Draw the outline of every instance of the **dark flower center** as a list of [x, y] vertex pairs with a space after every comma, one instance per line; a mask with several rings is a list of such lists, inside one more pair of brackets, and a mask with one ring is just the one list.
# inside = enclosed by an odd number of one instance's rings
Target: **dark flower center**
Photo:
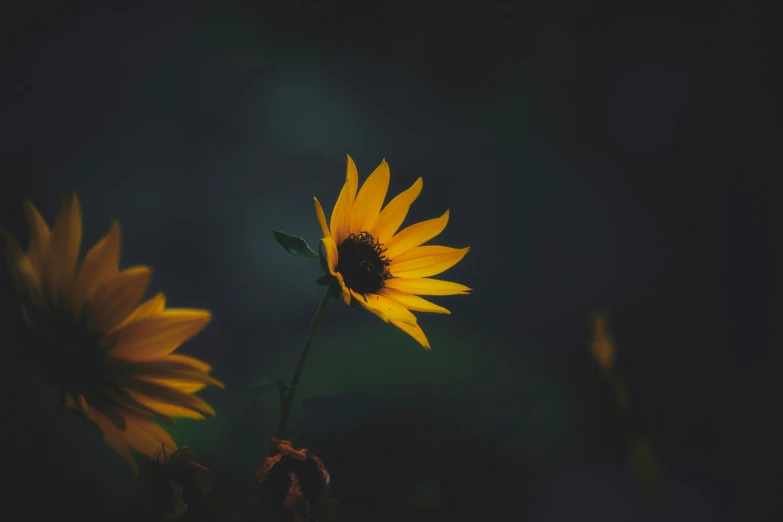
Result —
[[76, 321], [70, 311], [53, 309], [36, 315], [33, 311], [33, 323], [30, 330], [30, 341], [35, 344], [30, 353], [38, 358], [39, 367], [46, 373], [50, 382], [64, 391], [70, 392], [75, 397], [80, 394], [90, 397], [97, 391], [104, 389], [108, 385], [105, 364], [105, 350], [99, 348], [102, 333], [88, 331], [83, 320]]
[[368, 232], [361, 232], [357, 234], [350, 234], [341, 244], [338, 248], [338, 262], [337, 271], [343, 276], [346, 286], [360, 294], [375, 293], [383, 286], [385, 281], [392, 277], [387, 266], [392, 262], [383, 255], [386, 249]]

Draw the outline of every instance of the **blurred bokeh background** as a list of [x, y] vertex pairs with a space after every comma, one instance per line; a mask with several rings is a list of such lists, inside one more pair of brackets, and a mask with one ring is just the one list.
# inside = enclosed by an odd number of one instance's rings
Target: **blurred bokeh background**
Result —
[[[154, 267], [153, 291], [165, 291], [172, 306], [210, 308], [215, 321], [182, 350], [210, 362], [228, 389], [203, 392], [219, 416], [200, 423], [183, 421], [174, 439], [190, 446], [213, 473], [223, 521], [245, 520], [256, 488], [253, 478], [278, 419], [276, 399], [251, 385], [262, 379], [290, 378], [320, 295], [318, 261], [289, 257], [273, 240], [268, 227], [304, 237], [314, 246], [320, 237], [311, 197], [331, 208], [344, 178], [346, 153], [353, 155], [363, 180], [385, 157], [392, 169], [390, 195], [424, 177], [424, 188], [407, 221], [434, 218], [450, 207], [451, 223], [436, 242], [473, 251], [443, 277], [471, 286], [474, 294], [436, 299], [452, 316], [420, 316], [433, 348], [430, 352], [375, 318], [333, 302], [317, 339], [297, 398], [308, 400], [308, 441], [330, 469], [341, 520], [635, 520], [765, 520], [781, 512], [778, 417], [780, 384], [765, 355], [781, 338], [773, 323], [779, 233], [771, 212], [778, 198], [770, 180], [780, 174], [780, 91], [774, 18], [770, 9], [742, 3], [703, 10], [687, 3], [459, 2], [439, 8], [404, 0], [383, 5], [370, 2], [138, 3], [133, 7], [75, 4], [3, 8], [0, 134], [0, 223], [27, 238], [21, 198], [30, 198], [51, 222], [65, 190], [78, 191], [85, 217], [85, 244], [97, 241], [116, 217], [123, 229], [123, 262]], [[43, 454], [27, 471], [40, 477], [39, 503], [56, 498], [61, 513], [88, 502], [114, 519], [134, 502], [133, 483], [121, 459], [102, 446], [99, 432], [66, 415], [57, 420], [51, 448], [24, 444], [54, 411], [30, 375], [14, 362], [14, 335], [1, 339], [7, 357], [4, 435], [13, 456]], [[588, 349], [590, 312], [597, 306], [608, 307], [617, 344], [617, 369], [629, 390], [636, 424], [650, 441], [673, 499], [663, 504], [648, 496], [613, 436], [605, 402], [595, 399], [596, 367]], [[3, 285], [5, 332], [11, 332], [17, 308]]]

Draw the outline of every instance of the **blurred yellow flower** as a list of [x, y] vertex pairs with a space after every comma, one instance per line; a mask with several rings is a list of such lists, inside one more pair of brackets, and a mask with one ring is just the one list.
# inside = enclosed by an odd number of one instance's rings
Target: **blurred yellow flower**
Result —
[[151, 276], [150, 268], [142, 266], [119, 270], [120, 232], [116, 221], [105, 236], [78, 262], [82, 233], [82, 215], [77, 197], [72, 193], [66, 197], [51, 231], [33, 204], [26, 202], [26, 212], [31, 232], [28, 251], [23, 252], [10, 231], [0, 229], [7, 245], [7, 261], [21, 298], [23, 312], [31, 340], [29, 354], [45, 374], [48, 380], [62, 391], [65, 403], [96, 423], [102, 431], [105, 442], [128, 462], [135, 473], [139, 471], [131, 448], [148, 456], [164, 448], [169, 452], [177, 449], [173, 439], [153, 418], [174, 427], [173, 417], [203, 418], [214, 415], [214, 409], [193, 394], [209, 385], [224, 386], [210, 375], [211, 367], [198, 359], [173, 353], [181, 344], [201, 331], [212, 318], [207, 310], [166, 309], [163, 293], [141, 303]]
[[412, 311], [448, 314], [448, 310], [421, 297], [465, 294], [472, 290], [462, 284], [430, 278], [447, 270], [460, 261], [470, 249], [431, 245], [421, 246], [440, 234], [446, 226], [449, 218], [448, 210], [440, 217], [412, 225], [398, 232], [412, 204], [422, 190], [422, 178], [418, 179], [410, 188], [398, 195], [382, 209], [388, 188], [390, 176], [389, 166], [384, 159], [359, 189], [357, 168], [349, 155], [346, 180], [335, 205], [328, 226], [322, 207], [316, 197], [315, 205], [323, 236], [322, 242], [330, 274], [336, 278], [346, 305], [354, 301], [387, 322], [399, 328], [427, 349], [431, 346]]
[[615, 345], [610, 333], [606, 313], [602, 310], [598, 310], [593, 313], [591, 321], [592, 334], [591, 339], [591, 352], [598, 363], [602, 371], [606, 374], [610, 374], [613, 370], [615, 359]]

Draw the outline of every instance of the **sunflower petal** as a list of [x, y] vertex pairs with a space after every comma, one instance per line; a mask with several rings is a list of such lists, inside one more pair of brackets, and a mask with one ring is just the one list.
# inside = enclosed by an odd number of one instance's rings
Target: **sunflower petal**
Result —
[[45, 306], [39, 278], [36, 276], [36, 272], [30, 261], [29, 256], [25, 256], [13, 234], [3, 227], [0, 227], [0, 238], [2, 240], [6, 263], [14, 284], [23, 295], [25, 300], [29, 299], [35, 307], [41, 307]]
[[392, 324], [400, 329], [407, 334], [414, 338], [418, 342], [426, 349], [429, 350], [430, 346], [429, 342], [420, 326], [417, 324], [409, 324], [401, 321], [395, 320], [389, 320]]
[[117, 428], [109, 419], [98, 410], [93, 408], [89, 411], [89, 416], [100, 428], [103, 433], [104, 439], [104, 443], [117, 453], [129, 464], [134, 475], [138, 475], [138, 465], [136, 459], [131, 450], [130, 445], [123, 432]]
[[592, 321], [592, 334], [591, 347], [592, 353], [603, 371], [610, 374], [614, 364], [615, 354], [615, 346], [608, 328], [606, 315], [602, 311], [598, 311], [593, 314]]
[[45, 264], [48, 277], [44, 286], [49, 292], [53, 303], [63, 305], [70, 297], [74, 282], [77, 262], [82, 235], [82, 224], [81, 211], [78, 199], [75, 194], [71, 193], [65, 197], [51, 234], [50, 243], [50, 249]]
[[411, 249], [395, 258], [389, 268], [394, 277], [427, 277], [437, 275], [447, 270], [458, 263], [468, 252], [470, 248], [457, 249], [449, 247], [433, 245], [429, 246], [422, 246]]
[[136, 392], [150, 397], [156, 400], [178, 406], [184, 407], [195, 411], [206, 416], [214, 416], [215, 412], [213, 408], [197, 396], [191, 394], [164, 384], [161, 380], [150, 378], [143, 378], [127, 375], [122, 375], [117, 377], [117, 384], [131, 392]]
[[2, 239], [3, 252], [9, 269], [14, 270], [21, 260], [26, 257], [19, 244], [15, 236], [11, 231], [4, 227], [0, 227], [0, 239]]
[[163, 358], [146, 362], [135, 362], [129, 369], [132, 375], [141, 378], [170, 379], [186, 382], [198, 383], [215, 386], [224, 390], [225, 384], [204, 372], [194, 369], [189, 365], [179, 361]]
[[[137, 371], [133, 373], [140, 378], [169, 381], [172, 383], [177, 383], [187, 387], [191, 384], [208, 386], [214, 386], [221, 389], [225, 389], [225, 384], [219, 380], [208, 374], [201, 372], [197, 372], [171, 368], [166, 365], [153, 366], [153, 365]], [[172, 387], [177, 387], [177, 385], [172, 384]]]
[[336, 269], [338, 261], [338, 250], [335, 242], [332, 238], [327, 236], [322, 239], [328, 266], [331, 275], [337, 275]]
[[351, 293], [346, 285], [342, 274], [338, 273], [337, 272], [336, 276], [339, 285], [341, 289], [343, 301], [348, 305], [352, 304], [351, 303]]
[[326, 238], [331, 236], [329, 229], [327, 225], [325, 215], [322, 207], [318, 199], [314, 197], [314, 202], [318, 220], [322, 231], [322, 237]]
[[110, 331], [112, 331], [122, 327], [134, 321], [160, 313], [165, 310], [166, 299], [164, 293], [159, 293], [139, 305], [121, 321], [116, 325], [112, 327]]
[[181, 363], [181, 364], [194, 370], [209, 373], [212, 369], [211, 365], [205, 362], [193, 357], [181, 354], [171, 354], [166, 356], [163, 360]]
[[85, 398], [83, 394], [79, 394], [76, 405], [76, 410], [85, 415], [89, 416], [91, 409]]
[[379, 294], [395, 301], [411, 311], [416, 311], [443, 314], [450, 314], [451, 312], [447, 309], [431, 302], [418, 296], [386, 287], [382, 287], [379, 291]]
[[367, 303], [366, 299], [360, 294], [352, 290], [349, 290], [351, 296], [363, 307], [370, 312], [376, 315], [385, 322], [388, 322], [388, 317], [382, 312], [374, 308], [370, 307]]
[[96, 331], [106, 331], [127, 317], [137, 306], [146, 292], [151, 276], [151, 270], [147, 267], [136, 267], [122, 271], [113, 278], [106, 281], [98, 287], [87, 305], [88, 309], [87, 326]]
[[156, 413], [161, 416], [168, 417], [174, 417], [189, 418], [197, 420], [204, 420], [205, 416], [191, 409], [173, 405], [165, 402], [159, 401], [145, 395], [134, 392], [130, 392], [133, 399], [146, 408]]
[[358, 187], [358, 173], [353, 159], [348, 154], [347, 163], [346, 180], [333, 210], [330, 221], [330, 225], [331, 235], [337, 245], [340, 245], [343, 240], [348, 236], [350, 228], [351, 215]]
[[84, 259], [79, 270], [74, 288], [73, 299], [73, 308], [78, 317], [86, 300], [88, 300], [92, 292], [105, 282], [118, 274], [119, 270], [120, 246], [120, 231], [117, 222], [113, 222], [109, 232], [89, 250]]
[[329, 237], [322, 238], [322, 240], [329, 270], [332, 275], [336, 277], [341, 288], [343, 300], [346, 304], [350, 304], [351, 297], [348, 289], [345, 284], [342, 274], [336, 271], [338, 260], [338, 249], [333, 239]]
[[197, 382], [168, 379], [161, 379], [149, 378], [148, 380], [176, 389], [185, 393], [194, 394], [206, 388], [206, 384]]
[[399, 303], [381, 295], [373, 294], [362, 295], [355, 292], [351, 291], [352, 296], [357, 299], [362, 306], [379, 317], [385, 322], [388, 322], [392, 319], [411, 324], [416, 324], [417, 319], [409, 310]]
[[376, 222], [370, 233], [382, 244], [388, 241], [396, 233], [406, 217], [411, 205], [417, 198], [422, 190], [423, 182], [422, 178], [418, 178], [416, 182], [409, 188], [392, 199], [380, 213]]
[[120, 430], [124, 430], [126, 426], [125, 419], [125, 415], [130, 412], [122, 408], [118, 408], [116, 403], [112, 401], [108, 394], [101, 394], [91, 399], [91, 409], [96, 409], [100, 410], [102, 414], [106, 416], [112, 424]]
[[353, 206], [351, 214], [350, 229], [350, 233], [357, 234], [363, 231], [368, 231], [373, 228], [377, 220], [387, 193], [390, 179], [390, 171], [388, 165], [384, 158], [381, 163], [365, 181], [359, 191]]
[[332, 212], [330, 220], [330, 229], [332, 238], [337, 242], [341, 242], [348, 234], [348, 228], [343, 225], [346, 214], [350, 213], [349, 205], [352, 206], [352, 202], [349, 203], [348, 188], [348, 183], [346, 182], [341, 190], [340, 194]]
[[68, 392], [65, 392], [63, 396], [63, 404], [66, 408], [73, 409], [77, 406], [74, 400], [72, 395]]
[[109, 389], [108, 393], [113, 401], [123, 408], [131, 412], [144, 416], [154, 418], [173, 428], [178, 427], [172, 418], [164, 414], [157, 412], [139, 401], [132, 392], [122, 389], [113, 390]]
[[51, 234], [49, 228], [37, 209], [31, 202], [25, 200], [24, 204], [26, 216], [30, 230], [30, 239], [28, 247], [28, 254], [32, 265], [35, 270], [39, 281], [43, 281], [43, 262], [49, 250]]
[[385, 254], [388, 259], [394, 260], [395, 256], [402, 254], [415, 247], [419, 246], [440, 234], [445, 228], [449, 219], [449, 211], [447, 210], [441, 217], [425, 221], [409, 226], [401, 231], [393, 237], [385, 244], [386, 250]]
[[211, 320], [211, 313], [206, 310], [176, 309], [167, 309], [160, 313], [142, 318], [115, 329], [106, 334], [102, 342], [102, 346], [112, 346], [109, 355], [113, 357], [134, 361], [142, 361], [165, 356], [170, 354], [174, 351], [184, 342], [203, 330]]
[[403, 292], [419, 295], [450, 295], [467, 294], [472, 289], [464, 285], [452, 282], [428, 278], [393, 278], [388, 280], [384, 283], [386, 287]]
[[136, 415], [129, 415], [126, 420], [125, 436], [132, 447], [137, 451], [145, 456], [149, 457], [160, 451], [162, 446], [168, 454], [172, 454], [177, 448], [176, 444], [169, 433], [154, 421], [145, 417]]

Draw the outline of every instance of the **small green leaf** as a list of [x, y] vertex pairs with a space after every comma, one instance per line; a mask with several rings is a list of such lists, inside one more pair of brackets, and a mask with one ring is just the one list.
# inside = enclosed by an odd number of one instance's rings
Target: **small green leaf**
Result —
[[285, 381], [281, 380], [274, 381], [265, 379], [254, 382], [250, 385], [256, 388], [262, 393], [263, 393], [276, 389], [286, 391], [291, 388]]
[[261, 380], [253, 383], [251, 386], [255, 387], [262, 393], [269, 391], [277, 387], [277, 383], [273, 381], [269, 380]]
[[317, 258], [320, 256], [311, 249], [304, 239], [286, 234], [270, 228], [277, 242], [292, 256], [300, 256], [313, 258]]

